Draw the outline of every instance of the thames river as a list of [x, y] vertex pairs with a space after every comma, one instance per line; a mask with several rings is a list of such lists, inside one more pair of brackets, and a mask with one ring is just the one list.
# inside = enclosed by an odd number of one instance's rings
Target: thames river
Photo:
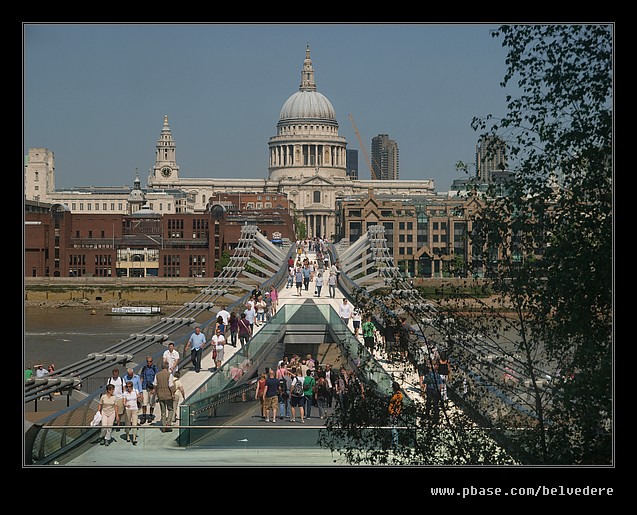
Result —
[[142, 332], [157, 321], [159, 317], [137, 316], [107, 316], [110, 310], [97, 310], [93, 316], [90, 309], [74, 308], [56, 308], [24, 307], [24, 343], [23, 350], [24, 368], [41, 363], [46, 367], [53, 362], [57, 368], [77, 362], [93, 352], [101, 351], [136, 333]]

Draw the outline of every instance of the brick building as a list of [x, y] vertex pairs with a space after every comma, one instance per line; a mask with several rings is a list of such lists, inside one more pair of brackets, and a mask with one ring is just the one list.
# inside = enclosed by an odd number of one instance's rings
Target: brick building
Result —
[[238, 241], [242, 224], [256, 224], [264, 235], [278, 232], [285, 238], [293, 238], [294, 224], [286, 208], [244, 212], [228, 210], [218, 205], [205, 213], [183, 213], [161, 214], [153, 211], [146, 206], [128, 215], [103, 213], [83, 214], [72, 213], [69, 208], [61, 204], [48, 205], [26, 201], [24, 218], [25, 228], [24, 268], [26, 276], [41, 277], [83, 277], [88, 276], [111, 277], [211, 277], [215, 275], [215, 266], [223, 251], [233, 249]]
[[430, 277], [440, 277], [444, 275], [463, 276], [466, 272], [466, 265], [473, 259], [470, 241], [467, 236], [472, 229], [472, 218], [479, 206], [479, 200], [474, 197], [454, 197], [430, 195], [376, 195], [370, 190], [367, 195], [345, 197], [337, 200], [337, 225], [341, 232], [338, 237], [348, 239], [351, 244], [367, 231], [370, 225], [384, 225], [388, 247], [396, 265], [404, 272], [408, 272], [411, 276]]

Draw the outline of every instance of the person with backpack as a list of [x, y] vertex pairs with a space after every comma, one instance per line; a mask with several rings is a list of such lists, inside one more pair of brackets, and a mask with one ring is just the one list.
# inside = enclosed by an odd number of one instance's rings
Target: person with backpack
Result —
[[[118, 420], [121, 422], [117, 425], [125, 425], [124, 417], [125, 407], [123, 397], [125, 390], [125, 382], [120, 375], [118, 367], [112, 370], [112, 376], [107, 379], [106, 385], [114, 385], [114, 394], [117, 400], [116, 405], [119, 417]], [[119, 431], [118, 427], [115, 431]]]
[[[143, 397], [142, 406], [142, 415], [139, 416], [139, 424], [141, 425], [147, 422], [151, 423], [154, 417], [153, 413], [156, 401], [155, 387], [154, 385], [155, 377], [158, 372], [157, 366], [153, 362], [153, 358], [150, 356], [146, 356], [146, 364], [141, 368], [140, 375], [142, 383], [142, 393]], [[148, 416], [147, 411], [149, 411]]]
[[286, 367], [282, 366], [277, 370], [278, 380], [278, 397], [280, 417], [281, 419], [290, 418], [290, 396], [291, 380]]
[[305, 420], [304, 408], [305, 398], [303, 391], [303, 383], [304, 381], [301, 375], [297, 375], [297, 370], [295, 366], [290, 370], [293, 377], [291, 382], [290, 393], [290, 401], [291, 415], [290, 422], [296, 422], [296, 413], [295, 408], [299, 407], [301, 422], [304, 424]]

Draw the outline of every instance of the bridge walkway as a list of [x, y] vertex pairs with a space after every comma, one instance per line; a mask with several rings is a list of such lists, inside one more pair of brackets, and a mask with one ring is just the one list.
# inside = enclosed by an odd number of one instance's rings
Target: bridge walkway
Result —
[[[71, 454], [64, 460], [64, 464], [74, 466], [111, 466], [131, 463], [158, 466], [171, 466], [188, 464], [188, 466], [219, 466], [239, 464], [248, 465], [323, 465], [346, 464], [338, 455], [316, 445], [302, 448], [295, 447], [295, 453], [282, 453], [281, 448], [293, 444], [296, 435], [311, 433], [317, 435], [325, 421], [317, 417], [306, 420], [305, 424], [293, 424], [286, 420], [268, 424], [267, 433], [263, 431], [265, 423], [260, 416], [260, 405], [254, 398], [254, 390], [250, 390], [246, 397], [246, 409], [243, 414], [228, 420], [222, 420], [224, 433], [214, 446], [179, 446], [177, 439], [179, 420], [174, 431], [164, 433], [158, 430], [160, 414], [158, 405], [155, 409], [155, 421], [152, 425], [146, 424], [138, 428], [138, 446], [133, 446], [124, 440], [125, 431], [113, 432], [114, 442], [109, 446], [98, 445], [95, 439], [90, 447], [83, 446], [81, 453]], [[344, 297], [343, 291], [337, 287], [335, 298], [329, 298], [326, 273], [321, 298], [314, 295], [314, 282], [309, 283], [308, 290], [302, 289], [301, 295], [297, 297], [296, 286], [279, 288], [279, 306], [301, 304], [310, 301], [317, 305], [328, 305], [337, 312]], [[201, 372], [197, 373], [188, 365], [180, 370], [182, 383], [187, 396], [201, 387], [214, 375], [211, 349], [209, 345], [202, 358]], [[395, 374], [406, 394], [415, 397], [419, 396], [418, 379], [415, 372], [405, 375], [401, 368], [401, 375]], [[376, 351], [375, 357], [389, 373], [395, 372], [388, 360]], [[229, 361], [238, 349], [226, 345], [224, 363]], [[266, 326], [261, 325], [255, 328], [255, 336]], [[315, 255], [308, 251], [308, 258], [314, 261]], [[350, 318], [348, 327], [353, 333], [353, 324]], [[277, 366], [275, 362], [266, 366]]]

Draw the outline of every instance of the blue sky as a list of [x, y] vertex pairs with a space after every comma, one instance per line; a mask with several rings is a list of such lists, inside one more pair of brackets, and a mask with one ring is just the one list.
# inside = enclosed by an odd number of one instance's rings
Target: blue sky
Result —
[[280, 111], [287, 98], [298, 90], [306, 45], [310, 46], [318, 91], [325, 95], [335, 108], [340, 134], [348, 140], [348, 148], [359, 150], [359, 174], [362, 179], [371, 177], [348, 116], [351, 112], [369, 154], [372, 136], [386, 132], [400, 147], [400, 179], [434, 179], [437, 191], [447, 191], [453, 179], [465, 176], [454, 168], [457, 161], [472, 163], [478, 134], [470, 128], [473, 116], [504, 115], [506, 91], [499, 85], [504, 75], [506, 51], [489, 32], [496, 24], [342, 24], [28, 24], [24, 25], [23, 141], [25, 155], [30, 147], [46, 147], [55, 153], [56, 187], [131, 185], [138, 169], [143, 188], [155, 158], [155, 149], [165, 114], [169, 116], [181, 177], [267, 177], [268, 139], [275, 135]]

